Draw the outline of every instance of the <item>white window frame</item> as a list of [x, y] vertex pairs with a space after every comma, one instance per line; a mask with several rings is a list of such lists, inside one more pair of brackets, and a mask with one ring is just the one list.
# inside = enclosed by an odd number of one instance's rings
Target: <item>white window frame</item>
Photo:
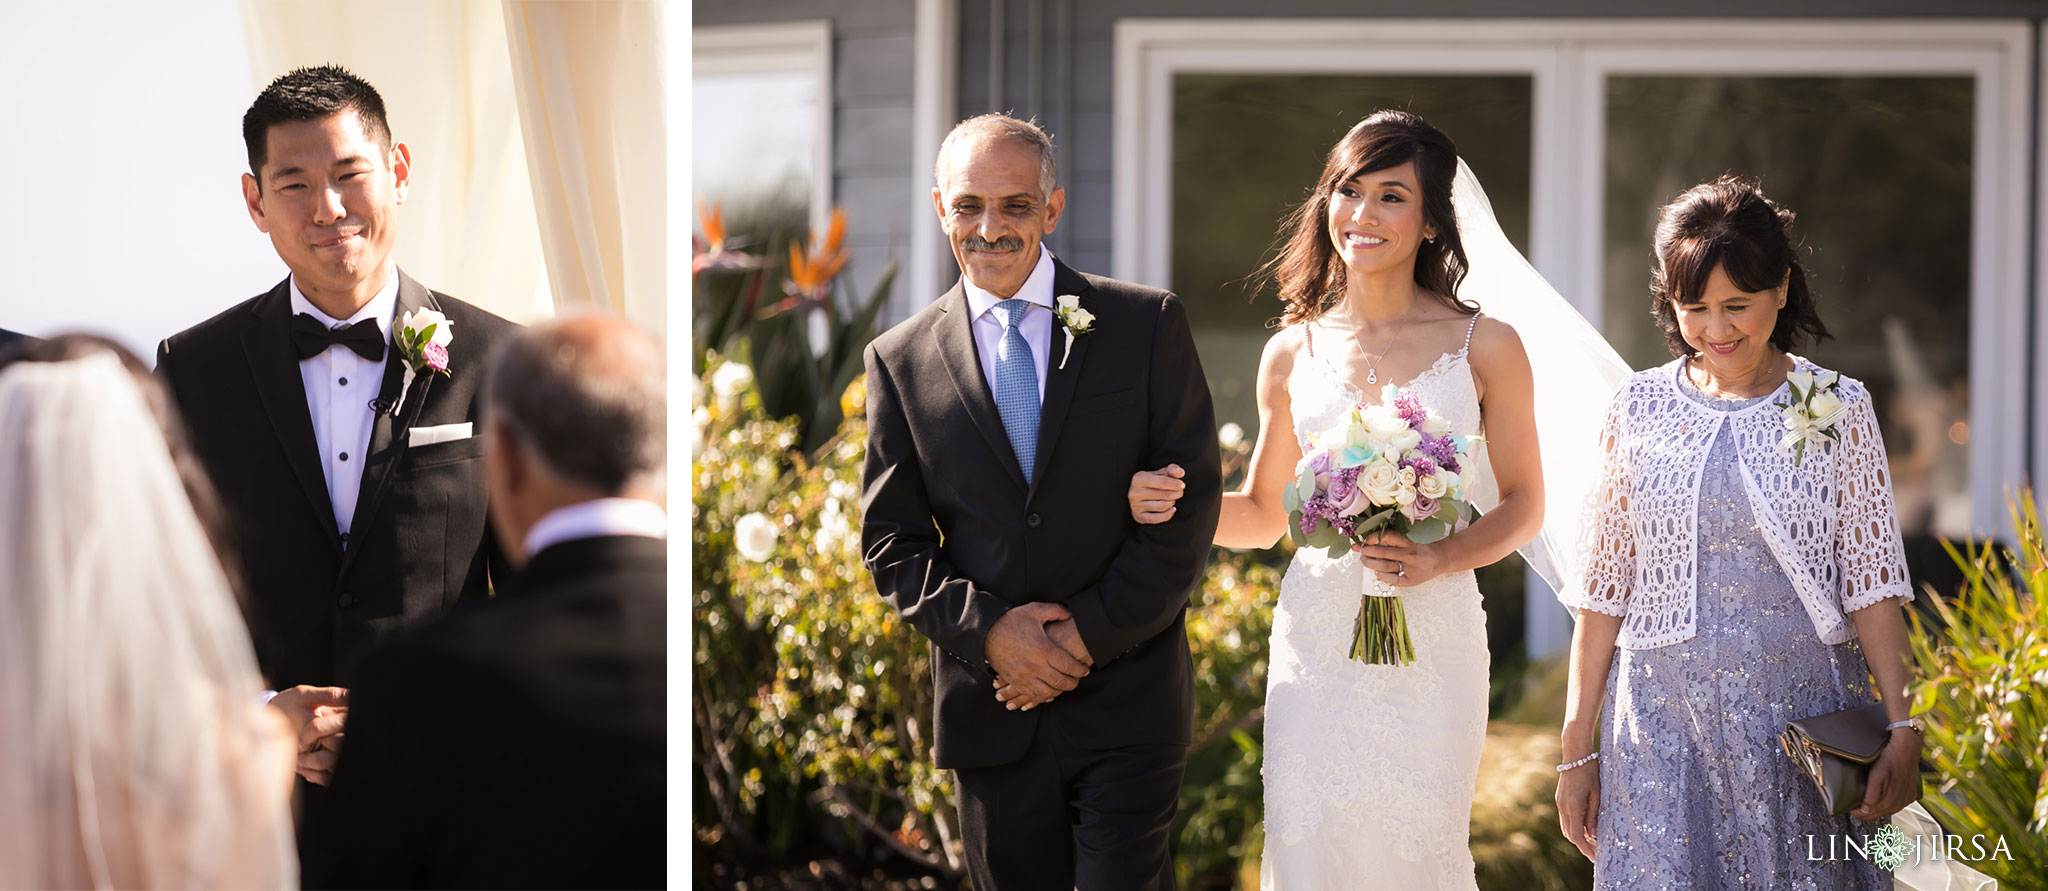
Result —
[[816, 123], [818, 138], [811, 163], [812, 181], [810, 215], [813, 228], [820, 232], [829, 221], [833, 190], [834, 172], [832, 161], [834, 95], [832, 89], [832, 24], [825, 19], [760, 25], [698, 26], [692, 29], [692, 77], [712, 75], [790, 73], [810, 76], [814, 81], [819, 103]]
[[[2028, 196], [2013, 184], [2029, 181], [2028, 88], [2035, 40], [2025, 20], [1706, 20], [1124, 19], [1115, 28], [1113, 274], [1125, 279], [1170, 287], [1173, 77], [1182, 73], [1476, 74], [1521, 73], [1532, 77], [1531, 262], [1596, 325], [1602, 323], [1605, 79], [1613, 75], [1971, 76], [1975, 82], [1971, 279], [1971, 494], [1975, 532], [1995, 536], [2004, 532], [2006, 487], [2019, 485], [2027, 470], [2026, 431], [2028, 338]], [[2036, 392], [2036, 466], [2048, 473], [2048, 392]], [[2033, 284], [2048, 294], [2048, 261]], [[2048, 311], [2034, 336], [2048, 344]], [[2048, 260], [2048, 224], [2036, 249]]]

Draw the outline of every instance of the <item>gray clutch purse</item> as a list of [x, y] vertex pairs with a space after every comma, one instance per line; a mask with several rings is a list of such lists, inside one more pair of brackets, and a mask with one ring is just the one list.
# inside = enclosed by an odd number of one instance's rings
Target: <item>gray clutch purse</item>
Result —
[[1815, 782], [1831, 816], [1846, 814], [1859, 806], [1864, 796], [1869, 771], [1884, 749], [1888, 739], [1887, 716], [1881, 703], [1825, 714], [1788, 722], [1781, 736], [1781, 743], [1786, 753], [1802, 773]]

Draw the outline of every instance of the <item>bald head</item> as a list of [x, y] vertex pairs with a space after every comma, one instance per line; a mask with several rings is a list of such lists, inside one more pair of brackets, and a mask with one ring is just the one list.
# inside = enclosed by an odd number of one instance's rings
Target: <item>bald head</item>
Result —
[[611, 496], [659, 491], [664, 483], [666, 440], [665, 362], [662, 348], [653, 338], [619, 317], [593, 314], [560, 319], [527, 329], [500, 348], [492, 358], [485, 396], [487, 420], [509, 434], [534, 460], [561, 481]]

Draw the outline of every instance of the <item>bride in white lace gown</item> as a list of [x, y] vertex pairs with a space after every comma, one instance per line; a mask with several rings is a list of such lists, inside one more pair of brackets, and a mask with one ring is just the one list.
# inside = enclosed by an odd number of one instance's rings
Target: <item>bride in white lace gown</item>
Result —
[[[1257, 378], [1260, 428], [1244, 488], [1226, 496], [1215, 544], [1237, 548], [1271, 548], [1287, 530], [1281, 495], [1312, 436], [1335, 427], [1355, 404], [1380, 401], [1385, 384], [1405, 386], [1450, 422], [1453, 432], [1484, 435], [1487, 443], [1470, 459], [1474, 498], [1485, 514], [1448, 539], [1423, 545], [1389, 532], [1339, 560], [1316, 548], [1298, 549], [1285, 575], [1273, 622], [1265, 715], [1265, 843], [1260, 880], [1265, 889], [1474, 889], [1469, 820], [1486, 719], [1489, 660], [1481, 598], [1472, 573], [1536, 538], [1544, 524], [1546, 463], [1539, 457], [1536, 383], [1546, 384], [1544, 437], [1557, 427], [1591, 443], [1602, 403], [1628, 369], [1502, 238], [1476, 182], [1463, 175], [1449, 137], [1411, 113], [1382, 111], [1360, 122], [1331, 150], [1318, 185], [1285, 225], [1281, 254], [1264, 270], [1284, 300], [1283, 325], [1266, 346]], [[1400, 591], [1417, 659], [1407, 666], [1368, 665], [1347, 658], [1363, 587], [1373, 579]], [[1178, 468], [1135, 475], [1129, 499], [1138, 522], [1170, 518]], [[1534, 373], [1519, 327], [1543, 331], [1545, 363]], [[1494, 263], [1468, 280], [1467, 240], [1483, 241]], [[1525, 552], [1547, 574], [1559, 555], [1547, 535]], [[1456, 217], [1468, 207], [1485, 218], [1478, 234]], [[1553, 401], [1550, 384], [1569, 384], [1571, 398]], [[1453, 175], [1468, 193], [1452, 209]]]

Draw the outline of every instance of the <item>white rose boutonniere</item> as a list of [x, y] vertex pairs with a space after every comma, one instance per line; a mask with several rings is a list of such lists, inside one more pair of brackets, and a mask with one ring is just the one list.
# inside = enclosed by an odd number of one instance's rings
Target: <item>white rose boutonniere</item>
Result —
[[408, 311], [402, 318], [394, 346], [404, 366], [402, 384], [398, 404], [403, 406], [405, 396], [417, 375], [430, 372], [450, 376], [447, 347], [453, 341], [452, 324], [444, 315], [435, 310]]
[[1080, 307], [1078, 295], [1061, 295], [1056, 298], [1055, 314], [1065, 331], [1065, 342], [1059, 367], [1063, 369], [1076, 338], [1091, 333], [1094, 328], [1094, 316], [1087, 310]]
[[1801, 463], [1806, 443], [1820, 437], [1839, 442], [1839, 435], [1835, 428], [1848, 409], [1839, 396], [1840, 374], [1832, 371], [1809, 372], [1796, 370], [1788, 375], [1792, 402], [1774, 404], [1781, 409], [1786, 432], [1779, 445], [1792, 450], [1796, 467]]

